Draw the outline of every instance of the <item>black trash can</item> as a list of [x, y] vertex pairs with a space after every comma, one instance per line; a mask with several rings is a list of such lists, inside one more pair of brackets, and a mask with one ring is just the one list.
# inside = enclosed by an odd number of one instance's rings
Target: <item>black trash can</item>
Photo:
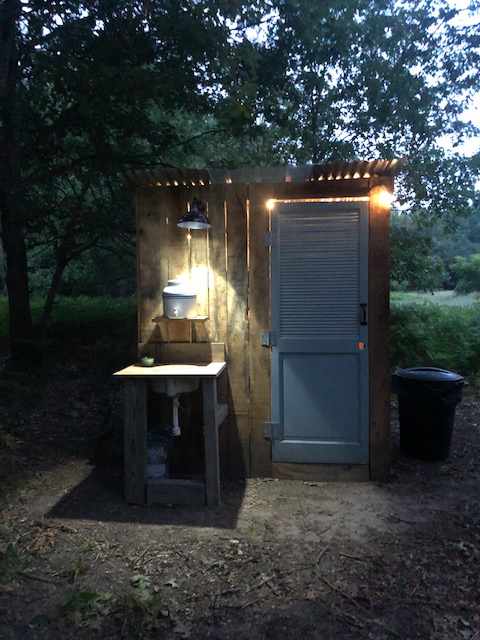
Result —
[[398, 394], [399, 405], [400, 441], [401, 449], [406, 455], [425, 460], [433, 461], [444, 460], [449, 456], [451, 440], [455, 417], [456, 405], [461, 401], [464, 382], [464, 378], [459, 374], [441, 369], [429, 367], [417, 367], [405, 369], [397, 369], [393, 376], [393, 391]]

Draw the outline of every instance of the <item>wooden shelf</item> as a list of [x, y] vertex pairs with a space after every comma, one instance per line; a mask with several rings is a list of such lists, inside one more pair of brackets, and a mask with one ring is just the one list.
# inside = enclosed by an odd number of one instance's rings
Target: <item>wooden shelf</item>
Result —
[[160, 322], [165, 321], [169, 322], [170, 321], [174, 322], [181, 321], [204, 321], [208, 320], [208, 316], [197, 316], [189, 318], [171, 318], [164, 316], [158, 316], [154, 318], [153, 317], [152, 322]]
[[164, 316], [155, 316], [152, 320], [156, 325], [158, 330], [164, 341], [169, 342], [188, 342], [201, 341], [206, 332], [204, 323], [208, 320], [208, 316], [197, 316], [190, 318], [168, 318]]

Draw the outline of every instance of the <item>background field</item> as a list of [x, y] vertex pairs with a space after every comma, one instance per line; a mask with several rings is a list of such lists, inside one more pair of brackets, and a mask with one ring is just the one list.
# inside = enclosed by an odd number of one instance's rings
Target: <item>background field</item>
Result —
[[403, 304], [418, 303], [422, 303], [426, 302], [444, 306], [463, 307], [468, 307], [480, 301], [480, 294], [476, 292], [467, 294], [459, 294], [454, 291], [448, 290], [441, 290], [432, 292], [391, 292], [391, 302], [393, 306]]
[[[403, 293], [393, 292], [391, 299], [391, 357], [392, 367], [426, 365], [442, 367], [458, 371], [474, 380], [480, 375], [480, 302], [478, 294], [458, 295], [450, 291], [438, 291], [433, 294], [409, 292]], [[73, 350], [79, 345], [87, 345], [98, 351], [97, 362], [101, 363], [102, 368], [108, 367], [112, 356], [121, 351], [133, 354], [136, 342], [135, 332], [136, 322], [136, 301], [134, 297], [121, 298], [80, 296], [76, 297], [59, 297], [55, 305], [51, 324], [49, 351], [54, 356], [56, 349], [64, 350], [66, 346]], [[0, 337], [6, 340], [7, 332], [7, 299], [0, 298]], [[34, 316], [39, 316], [41, 309], [41, 300], [34, 300], [33, 307]]]

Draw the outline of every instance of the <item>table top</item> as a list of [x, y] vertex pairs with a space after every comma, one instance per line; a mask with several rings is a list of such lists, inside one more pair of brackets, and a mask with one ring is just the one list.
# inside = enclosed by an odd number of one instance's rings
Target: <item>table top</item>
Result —
[[226, 367], [226, 362], [212, 362], [203, 364], [161, 364], [150, 367], [146, 367], [135, 365], [131, 365], [113, 374], [115, 377], [136, 379], [137, 378], [168, 377], [218, 377]]

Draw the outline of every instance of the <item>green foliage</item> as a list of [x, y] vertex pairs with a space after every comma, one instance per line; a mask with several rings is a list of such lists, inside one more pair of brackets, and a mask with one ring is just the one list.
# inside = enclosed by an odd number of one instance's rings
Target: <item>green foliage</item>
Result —
[[398, 183], [397, 194], [410, 209], [420, 211], [424, 219], [455, 216], [470, 209], [478, 167], [475, 163], [454, 152], [447, 152], [441, 143], [442, 136], [448, 136], [453, 148], [474, 133], [475, 128], [460, 117], [465, 105], [478, 89], [480, 78], [473, 79], [480, 53], [477, 31], [472, 9], [463, 13], [462, 27], [456, 10], [448, 0], [435, 2], [399, 3], [394, 0], [330, 0], [320, 3], [309, 0], [282, 0], [273, 3], [279, 15], [268, 31], [269, 56], [264, 60], [263, 77], [275, 77], [275, 87], [267, 80], [262, 94], [266, 120], [283, 128], [285, 156], [301, 162], [360, 157], [408, 157], [409, 163], [403, 177]]
[[158, 588], [153, 585], [150, 578], [142, 574], [135, 574], [130, 581], [131, 587], [121, 594], [75, 589], [68, 594], [61, 609], [64, 615], [75, 625], [92, 629], [102, 629], [103, 620], [113, 615], [122, 620], [124, 630], [128, 631], [128, 637], [143, 637], [143, 633], [158, 629], [163, 618], [169, 617], [169, 612], [165, 607]]
[[456, 257], [453, 262], [452, 269], [457, 279], [456, 290], [461, 293], [480, 292], [480, 252], [466, 257]]
[[[62, 290], [70, 294], [131, 293], [133, 280], [133, 218], [131, 195], [126, 188], [126, 171], [187, 159], [201, 161], [201, 144], [191, 154], [185, 153], [189, 138], [198, 136], [198, 129], [184, 137], [181, 114], [194, 114], [202, 138], [233, 130], [235, 136], [256, 122], [255, 84], [239, 69], [253, 69], [258, 51], [243, 35], [248, 24], [262, 18], [266, 3], [165, 0], [105, 2], [52, 2], [45, 0], [32, 0], [23, 4], [18, 32], [19, 80], [17, 90], [19, 126], [20, 184], [16, 186], [16, 201], [22, 214], [14, 219], [25, 226], [34, 294], [49, 291], [44, 321], [48, 319], [53, 298]], [[227, 141], [225, 134], [216, 147]], [[122, 260], [122, 255], [130, 255], [130, 260]]]
[[[101, 244], [88, 250], [67, 266], [59, 290], [59, 295], [76, 297], [84, 295], [89, 296], [124, 296], [134, 295], [136, 287], [135, 271], [135, 257], [133, 248], [110, 242]], [[30, 287], [34, 299], [42, 296], [49, 286], [53, 275], [54, 266], [48, 256], [39, 252], [31, 252], [30, 263], [31, 270]]]
[[391, 356], [392, 366], [411, 366], [430, 365], [455, 370], [466, 376], [478, 376], [480, 372], [480, 304], [476, 304], [471, 307], [446, 307], [427, 303], [417, 304], [392, 305], [391, 320]]
[[442, 286], [444, 277], [442, 261], [437, 257], [433, 255], [432, 238], [424, 229], [419, 228], [415, 221], [407, 216], [393, 215], [391, 227], [391, 273], [392, 289], [397, 290], [432, 291]]
[[[459, 116], [480, 85], [480, 77], [471, 70], [478, 67], [480, 53], [478, 35], [468, 21], [470, 9], [463, 10], [461, 23], [449, 0], [400, 4], [394, 0], [326, 0], [258, 0], [254, 2], [203, 0], [122, 0], [116, 2], [30, 0], [22, 4], [18, 32], [19, 58], [16, 112], [20, 183], [14, 187], [20, 215], [14, 218], [26, 228], [33, 294], [84, 294], [129, 293], [133, 284], [133, 219], [130, 193], [125, 188], [126, 172], [155, 165], [224, 166], [261, 165], [381, 156], [410, 158], [408, 169], [399, 183], [401, 198], [425, 220], [441, 217], [451, 219], [471, 208], [478, 163], [445, 151], [438, 141], [448, 135], [453, 148], [476, 130]], [[409, 257], [396, 260], [398, 286], [429, 288], [438, 285], [438, 271], [425, 250], [425, 239], [402, 237]]]
[[[95, 336], [99, 339], [105, 337], [129, 334], [134, 335], [136, 320], [136, 300], [132, 298], [121, 298], [81, 296], [77, 297], [59, 297], [54, 307], [52, 329], [53, 334], [57, 336], [68, 336], [72, 338], [81, 334]], [[6, 298], [0, 298], [0, 335], [8, 335], [8, 306]], [[43, 301], [38, 298], [32, 300], [32, 310], [34, 318], [38, 318], [42, 312]]]
[[110, 592], [102, 592], [75, 590], [68, 595], [62, 607], [64, 614], [73, 622], [78, 625], [85, 626], [96, 626], [98, 618], [110, 614], [112, 608], [113, 596]]

